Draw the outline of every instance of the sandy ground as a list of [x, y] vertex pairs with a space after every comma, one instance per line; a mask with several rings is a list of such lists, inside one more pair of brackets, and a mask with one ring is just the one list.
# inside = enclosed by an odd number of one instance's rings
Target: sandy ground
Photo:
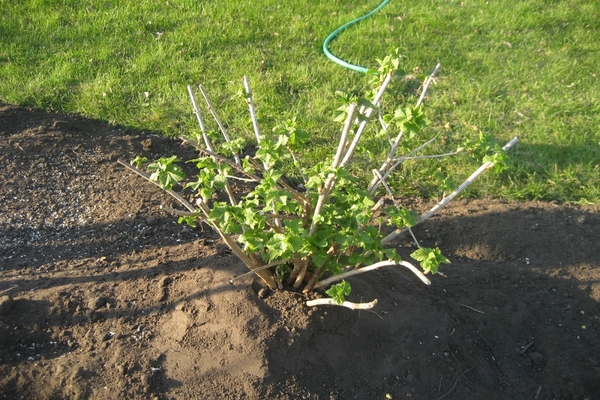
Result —
[[[390, 267], [352, 278], [352, 301], [379, 301], [373, 312], [330, 307], [307, 308], [302, 294], [280, 291], [259, 298], [260, 284], [251, 277], [228, 284], [230, 278], [247, 271], [209, 228], [188, 229], [160, 210], [160, 204], [173, 205], [170, 197], [118, 165], [115, 160], [141, 154], [151, 157], [190, 153], [175, 142], [94, 121], [0, 104], [0, 397], [10, 399], [458, 399], [600, 399], [600, 218], [598, 206], [577, 207], [535, 202], [511, 203], [487, 199], [457, 202], [414, 231], [426, 246], [438, 245], [452, 261], [427, 287], [404, 269]], [[405, 254], [415, 249], [405, 237], [393, 244]], [[416, 201], [411, 205], [421, 212], [429, 206]]]

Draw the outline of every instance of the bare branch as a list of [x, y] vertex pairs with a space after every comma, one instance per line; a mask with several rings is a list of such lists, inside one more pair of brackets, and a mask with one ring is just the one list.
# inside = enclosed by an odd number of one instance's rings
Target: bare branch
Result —
[[159, 208], [169, 213], [180, 216], [196, 216], [200, 217], [201, 216], [194, 212], [192, 212], [180, 210], [166, 206], [162, 205]]
[[[438, 212], [479, 177], [485, 171], [494, 166], [494, 163], [489, 161], [484, 163], [455, 190], [443, 199], [429, 211], [421, 216], [415, 225], [423, 222], [430, 218]], [[405, 229], [399, 229], [387, 235], [382, 241], [383, 246], [406, 231], [406, 227]], [[519, 138], [515, 137], [505, 145], [502, 150], [506, 151], [513, 147], [518, 141]]]
[[356, 111], [357, 105], [356, 103], [352, 103], [348, 110], [348, 115], [343, 128], [337, 150], [334, 159], [333, 164], [333, 168], [337, 168], [341, 161], [347, 146], [349, 132], [353, 124], [354, 116]]
[[333, 282], [355, 275], [371, 271], [382, 267], [387, 266], [401, 265], [407, 268], [417, 276], [421, 281], [427, 285], [431, 285], [431, 281], [418, 269], [413, 265], [405, 261], [398, 262], [392, 261], [381, 261], [368, 266], [353, 270], [337, 275], [335, 275], [327, 279], [321, 281], [317, 283], [314, 287], [314, 289], [320, 289], [326, 287]]
[[434, 78], [437, 74], [438, 73], [441, 66], [441, 65], [442, 64], [438, 63], [435, 68], [433, 72], [431, 74], [427, 79], [424, 85], [423, 90], [421, 94], [419, 99], [416, 104], [417, 107], [423, 103], [426, 94], [430, 85], [434, 80]]
[[416, 156], [411, 156], [413, 157], [406, 156], [398, 158], [399, 159], [394, 159], [394, 161], [399, 161], [401, 162], [411, 160], [425, 159], [440, 158], [457, 155], [461, 153], [462, 153], [463, 149], [461, 148], [456, 151], [447, 153], [434, 155]]
[[[380, 173], [386, 172], [383, 175], [383, 179], [378, 181], [377, 177], [374, 177], [369, 186], [369, 190], [373, 195], [378, 188], [380, 184], [386, 180], [389, 176], [405, 159], [398, 159], [390, 168], [389, 165], [394, 160], [393, 158], [399, 147], [400, 139], [404, 132], [400, 132], [386, 160], [382, 166], [379, 170]], [[418, 152], [435, 141], [437, 139], [433, 138], [428, 141], [410, 152], [407, 157]]]
[[286, 260], [282, 260], [275, 262], [274, 262], [267, 264], [245, 273], [231, 279], [230, 279], [229, 283], [233, 284], [235, 280], [237, 280], [254, 273], [256, 273], [261, 270], [264, 270], [269, 268], [287, 263], [291, 261], [290, 259], [284, 259]]
[[[252, 94], [247, 76], [243, 77], [244, 86], [246, 94], [246, 101], [248, 105], [252, 121], [256, 139], [258, 144], [261, 139], [261, 135], [259, 127], [256, 113], [253, 101]], [[267, 169], [266, 164], [264, 169]]]
[[312, 307], [320, 305], [329, 305], [340, 306], [348, 308], [354, 310], [364, 310], [373, 308], [377, 303], [377, 298], [368, 303], [356, 303], [345, 301], [340, 304], [336, 302], [331, 298], [322, 298], [320, 299], [308, 300], [306, 303], [307, 306]]
[[[364, 112], [365, 119], [361, 123], [358, 128], [354, 136], [353, 140], [345, 154], [343, 159], [340, 163], [340, 166], [345, 166], [349, 162], [352, 157], [356, 147], [365, 129], [369, 119], [374, 111], [374, 107], [370, 107]], [[373, 105], [377, 106], [381, 100], [381, 99], [393, 77], [394, 71], [391, 71], [386, 77], [378, 91], [373, 101]]]
[[374, 169], [372, 172], [374, 173], [375, 177], [379, 179], [380, 183], [383, 184], [388, 194], [392, 199], [393, 201], [394, 197], [393, 194], [390, 188], [385, 181], [384, 177], [381, 174], [378, 170]]
[[[189, 95], [193, 105], [194, 111], [197, 117], [202, 133], [203, 139], [205, 143], [207, 149], [214, 153], [215, 150], [207, 134], [205, 126], [199, 109], [192, 89], [190, 85], [187, 86]], [[230, 187], [228, 180], [226, 180], [225, 185], [225, 190], [228, 195], [230, 203], [235, 206], [237, 202], [233, 193]], [[221, 172], [220, 167], [218, 172]]]
[[196, 116], [206, 148], [213, 152], [214, 152], [214, 148], [207, 134], [207, 130], [205, 125], [199, 108], [196, 101], [193, 91], [192, 87], [188, 84], [187, 88], [189, 96], [193, 106], [193, 111]]
[[[222, 123], [216, 112], [208, 95], [203, 86], [200, 83], [199, 89], [206, 102], [209, 109], [221, 131], [223, 136], [227, 142], [231, 142], [230, 137], [226, 129]], [[239, 156], [237, 152], [234, 152], [233, 156], [236, 164], [241, 166], [241, 161]]]

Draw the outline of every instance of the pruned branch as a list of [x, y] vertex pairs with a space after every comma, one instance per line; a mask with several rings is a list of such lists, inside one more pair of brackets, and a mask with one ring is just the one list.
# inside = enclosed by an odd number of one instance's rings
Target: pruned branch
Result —
[[417, 107], [423, 103], [426, 94], [430, 85], [434, 80], [435, 77], [439, 71], [441, 67], [441, 63], [438, 63], [434, 69], [434, 70], [426, 80], [426, 81], [423, 87], [423, 90], [416, 104]]
[[356, 269], [337, 275], [335, 275], [327, 279], [321, 281], [317, 283], [314, 287], [314, 289], [319, 289], [327, 287], [330, 284], [339, 280], [355, 275], [375, 270], [382, 267], [387, 266], [401, 265], [407, 268], [417, 276], [421, 281], [427, 285], [431, 285], [431, 281], [418, 269], [413, 265], [405, 261], [398, 262], [392, 261], [381, 261], [368, 266]]
[[187, 88], [189, 96], [193, 106], [193, 111], [196, 116], [201, 132], [204, 143], [207, 149], [214, 152], [214, 148], [208, 136], [206, 127], [203, 120], [202, 115], [196, 101], [193, 91], [192, 87], [188, 84]]
[[[243, 78], [244, 87], [246, 95], [246, 100], [249, 110], [257, 143], [260, 143], [262, 136], [259, 128], [257, 116], [255, 108], [253, 101], [253, 97], [248, 78], [245, 75]], [[268, 166], [264, 162], [264, 168], [268, 170]]]
[[345, 307], [354, 310], [364, 310], [373, 308], [377, 303], [377, 299], [367, 303], [356, 303], [345, 301], [340, 304], [340, 303], [335, 302], [335, 300], [331, 298], [322, 298], [320, 299], [308, 300], [306, 303], [307, 306], [312, 307], [322, 305], [329, 305]]
[[[365, 117], [359, 126], [349, 147], [340, 163], [340, 166], [344, 166], [348, 164], [352, 157], [358, 143], [364, 132], [369, 119], [374, 111], [374, 107], [369, 107], [364, 113], [364, 117]], [[391, 81], [395, 71], [390, 71], [381, 85], [373, 101], [373, 106], [378, 106], [384, 93]]]
[[[220, 130], [226, 142], [231, 142], [230, 137], [226, 129], [218, 116], [206, 91], [203, 86], [203, 85], [199, 84], [199, 89], [206, 102], [208, 107]], [[241, 167], [241, 161], [237, 152], [233, 153], [235, 164]]]
[[[215, 150], [209, 138], [199, 109], [192, 89], [190, 85], [187, 86], [188, 93], [192, 102], [194, 111], [201, 129], [203, 139], [207, 149], [215, 154]], [[228, 179], [225, 182], [225, 190], [228, 196], [230, 203], [235, 206], [237, 203], [233, 191], [232, 192]], [[220, 168], [218, 172], [221, 172]]]

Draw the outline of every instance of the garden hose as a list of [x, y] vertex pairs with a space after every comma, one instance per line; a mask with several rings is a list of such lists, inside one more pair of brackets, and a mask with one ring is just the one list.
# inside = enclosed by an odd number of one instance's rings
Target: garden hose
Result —
[[367, 18], [381, 10], [390, 0], [384, 0], [379, 6], [370, 12], [341, 26], [331, 33], [325, 40], [323, 44], [323, 51], [328, 58], [334, 62], [346, 68], [359, 72], [364, 73], [368, 72], [368, 68], [351, 64], [337, 57], [330, 52], [328, 48], [329, 43], [340, 33], [350, 26], [356, 24], [362, 20]]

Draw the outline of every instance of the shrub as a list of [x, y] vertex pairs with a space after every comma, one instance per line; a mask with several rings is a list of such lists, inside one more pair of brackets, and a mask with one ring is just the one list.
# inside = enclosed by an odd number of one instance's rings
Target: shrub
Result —
[[[422, 271], [402, 259], [394, 248], [386, 247], [395, 237], [430, 217], [468, 186], [479, 174], [493, 166], [502, 167], [504, 151], [516, 143], [516, 137], [502, 149], [495, 141], [482, 135], [477, 143], [467, 143], [452, 153], [423, 156], [415, 155], [436, 139], [428, 140], [402, 156], [397, 155], [404, 139], [418, 137], [427, 122], [424, 114], [423, 99], [440, 66], [425, 80], [417, 104], [398, 108], [387, 114], [382, 110], [381, 99], [391, 83], [407, 81], [399, 67], [401, 58], [396, 53], [379, 61], [379, 68], [370, 72], [370, 87], [365, 98], [339, 93], [341, 104], [337, 110], [335, 120], [343, 123], [340, 139], [332, 158], [319, 162], [309, 168], [300, 168], [296, 151], [307, 141], [307, 134], [296, 126], [295, 120], [286, 121], [274, 128], [272, 134], [263, 134], [259, 128], [249, 83], [244, 77], [245, 97], [252, 120], [256, 142], [254, 155], [242, 157], [241, 153], [247, 146], [243, 139], [231, 139], [203, 87], [199, 86], [208, 108], [219, 126], [223, 139], [216, 148], [207, 130], [190, 86], [188, 90], [201, 131], [198, 139], [182, 138], [183, 142], [198, 149], [200, 157], [185, 162], [194, 163], [199, 173], [192, 179], [187, 179], [177, 157], [161, 158], [151, 162], [139, 156], [129, 164], [121, 160], [119, 162], [169, 192], [187, 211], [170, 210], [179, 215], [179, 221], [195, 226], [202, 221], [214, 228], [234, 254], [272, 289], [287, 287], [307, 293], [317, 289], [323, 289], [337, 280], [342, 280], [325, 292], [332, 297], [307, 304], [339, 304], [354, 308], [372, 307], [375, 302], [358, 305], [344, 301], [352, 289], [344, 278], [387, 265], [401, 265], [408, 268], [428, 285], [430, 280], [424, 274], [436, 274], [441, 263], [451, 263], [437, 248], [420, 247], [410, 256], [420, 263]], [[484, 163], [478, 170], [430, 211], [421, 216], [398, 203], [386, 180], [405, 160], [449, 156], [463, 153], [476, 154], [484, 158]], [[387, 156], [368, 184], [351, 173], [349, 166], [357, 152], [367, 126], [373, 120], [380, 120], [382, 137], [387, 136], [390, 148]], [[240, 197], [233, 192], [230, 183], [234, 179], [247, 185], [248, 191]], [[172, 189], [177, 185], [194, 192], [194, 205]], [[302, 183], [286, 178], [286, 166], [294, 166]]]

